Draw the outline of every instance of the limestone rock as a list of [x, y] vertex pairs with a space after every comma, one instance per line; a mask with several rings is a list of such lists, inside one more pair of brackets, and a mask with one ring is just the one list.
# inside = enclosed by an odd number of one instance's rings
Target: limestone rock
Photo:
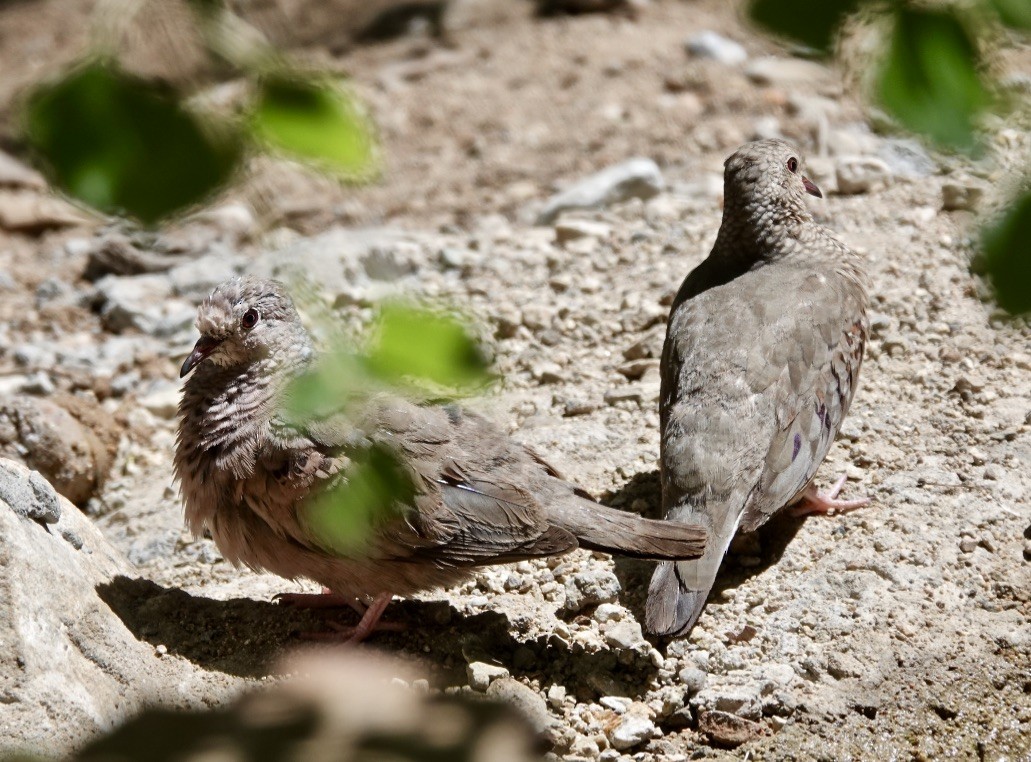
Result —
[[665, 186], [662, 174], [655, 162], [646, 158], [634, 158], [622, 163], [608, 167], [579, 181], [567, 189], [549, 199], [537, 217], [537, 224], [548, 224], [555, 220], [565, 210], [600, 208], [632, 198], [649, 199], [661, 192]]
[[97, 588], [120, 576], [132, 575], [132, 568], [79, 510], [50, 490], [39, 474], [14, 461], [0, 460], [3, 487], [0, 491], [0, 605], [0, 694], [3, 704], [4, 745], [50, 753], [81, 743], [139, 709], [148, 697], [175, 680], [159, 662], [151, 646], [139, 642], [98, 595]]

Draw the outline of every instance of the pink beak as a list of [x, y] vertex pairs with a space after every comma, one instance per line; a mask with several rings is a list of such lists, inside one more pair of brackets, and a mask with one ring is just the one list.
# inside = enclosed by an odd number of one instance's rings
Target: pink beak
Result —
[[811, 181], [807, 178], [803, 176], [802, 179], [803, 184], [807, 193], [819, 198], [823, 198], [823, 195], [819, 188]]

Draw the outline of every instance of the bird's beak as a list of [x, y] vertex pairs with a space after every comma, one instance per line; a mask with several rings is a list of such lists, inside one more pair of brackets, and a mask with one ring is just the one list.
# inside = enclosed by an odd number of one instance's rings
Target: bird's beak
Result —
[[802, 181], [806, 192], [818, 198], [823, 198], [823, 195], [819, 188], [810, 180], [806, 177], [802, 176]]
[[180, 371], [180, 378], [184, 377], [194, 368], [214, 351], [221, 343], [221, 341], [210, 337], [202, 335], [195, 345], [191, 353], [186, 359], [183, 364]]

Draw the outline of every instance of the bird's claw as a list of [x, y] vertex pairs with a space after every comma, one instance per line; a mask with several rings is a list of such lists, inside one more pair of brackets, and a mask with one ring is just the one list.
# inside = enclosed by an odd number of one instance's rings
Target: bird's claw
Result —
[[330, 631], [306, 631], [299, 634], [300, 639], [321, 642], [331, 642], [345, 644], [357, 644], [362, 642], [374, 633], [381, 632], [400, 632], [408, 629], [407, 623], [401, 622], [378, 622], [370, 627], [363, 627], [361, 622], [357, 625], [344, 625], [333, 622], [327, 622]]
[[276, 604], [299, 609], [320, 609], [350, 607], [360, 614], [364, 614], [366, 607], [354, 598], [335, 593], [324, 588], [322, 593], [278, 593], [272, 599]]
[[852, 500], [840, 500], [836, 499], [846, 481], [847, 476], [843, 474], [831, 487], [826, 493], [819, 492], [815, 485], [810, 485], [799, 502], [789, 510], [792, 516], [804, 516], [812, 514], [831, 515], [848, 512], [864, 506], [871, 502], [871, 498], [866, 497]]
[[407, 629], [406, 623], [386, 622], [381, 622], [380, 618], [392, 599], [392, 595], [388, 593], [381, 593], [374, 598], [372, 602], [362, 613], [361, 619], [357, 625], [351, 626], [342, 625], [334, 622], [326, 622], [331, 631], [314, 632], [310, 631], [300, 633], [301, 639], [326, 642], [341, 642], [347, 644], [357, 644], [363, 641], [373, 633], [379, 631], [395, 631]]

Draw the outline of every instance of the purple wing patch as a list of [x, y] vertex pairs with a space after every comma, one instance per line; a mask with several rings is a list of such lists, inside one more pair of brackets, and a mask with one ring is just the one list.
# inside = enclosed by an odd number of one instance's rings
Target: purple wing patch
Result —
[[792, 462], [794, 461], [798, 454], [801, 448], [802, 440], [800, 433], [794, 433], [793, 444]]

